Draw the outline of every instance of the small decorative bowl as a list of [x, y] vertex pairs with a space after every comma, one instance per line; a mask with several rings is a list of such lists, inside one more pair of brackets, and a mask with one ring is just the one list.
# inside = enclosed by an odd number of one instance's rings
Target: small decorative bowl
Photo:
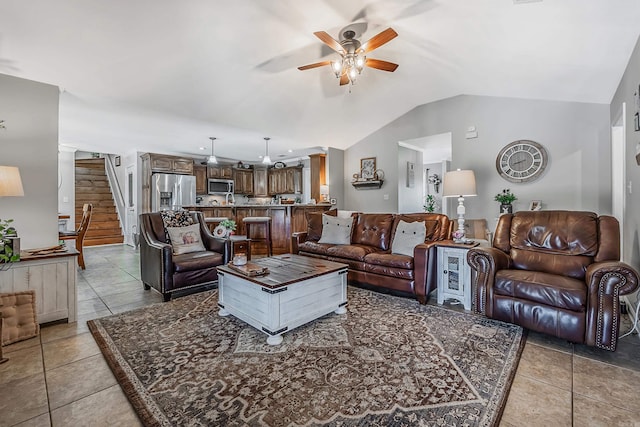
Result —
[[246, 265], [247, 263], [247, 256], [244, 254], [239, 254], [234, 256], [232, 261], [233, 263], [233, 265], [239, 266]]

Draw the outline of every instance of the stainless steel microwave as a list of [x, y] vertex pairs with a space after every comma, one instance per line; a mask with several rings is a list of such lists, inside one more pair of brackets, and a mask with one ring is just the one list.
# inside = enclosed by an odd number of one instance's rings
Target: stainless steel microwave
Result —
[[234, 181], [225, 179], [208, 179], [208, 194], [212, 195], [219, 194], [225, 194], [234, 193]]

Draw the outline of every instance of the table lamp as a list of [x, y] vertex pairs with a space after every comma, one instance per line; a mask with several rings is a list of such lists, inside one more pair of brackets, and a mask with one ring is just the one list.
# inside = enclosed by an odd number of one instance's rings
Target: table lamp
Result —
[[465, 207], [464, 206], [464, 197], [472, 196], [476, 196], [476, 184], [474, 172], [471, 170], [458, 170], [446, 172], [443, 181], [443, 197], [458, 197], [458, 205], [457, 209], [458, 219], [458, 229], [454, 241], [459, 242], [466, 242], [464, 224]]
[[18, 167], [12, 166], [0, 166], [0, 197], [9, 196], [24, 196], [24, 192]]

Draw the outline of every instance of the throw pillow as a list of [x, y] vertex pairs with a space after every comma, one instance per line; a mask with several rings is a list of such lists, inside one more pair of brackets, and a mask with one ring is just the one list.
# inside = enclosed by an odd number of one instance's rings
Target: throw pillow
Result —
[[416, 246], [425, 242], [426, 232], [425, 222], [406, 222], [402, 220], [398, 223], [392, 244], [391, 251], [394, 254], [399, 254], [413, 257], [415, 245]]
[[351, 235], [353, 224], [353, 218], [340, 218], [322, 214], [322, 232], [321, 237], [318, 243], [337, 244], [347, 245], [350, 244]]
[[188, 210], [179, 210], [175, 211], [171, 210], [164, 210], [160, 212], [164, 224], [165, 230], [165, 237], [167, 241], [170, 241], [170, 237], [167, 228], [170, 227], [182, 227], [190, 225], [194, 223], [193, 219], [190, 214]]
[[174, 254], [183, 254], [192, 252], [205, 251], [205, 249], [201, 239], [200, 230], [200, 224], [194, 224], [184, 227], [168, 227], [166, 228], [169, 235]]

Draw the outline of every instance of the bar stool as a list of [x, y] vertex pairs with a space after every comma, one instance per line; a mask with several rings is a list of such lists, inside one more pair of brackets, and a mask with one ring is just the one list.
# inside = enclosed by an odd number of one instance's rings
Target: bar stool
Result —
[[[242, 219], [242, 220], [245, 227], [247, 238], [251, 240], [252, 242], [257, 241], [264, 241], [267, 247], [267, 252], [269, 257], [272, 256], [271, 226], [271, 217], [246, 217]], [[251, 225], [260, 225], [264, 226], [264, 238], [255, 238], [251, 237]], [[251, 247], [255, 247], [252, 243]]]

